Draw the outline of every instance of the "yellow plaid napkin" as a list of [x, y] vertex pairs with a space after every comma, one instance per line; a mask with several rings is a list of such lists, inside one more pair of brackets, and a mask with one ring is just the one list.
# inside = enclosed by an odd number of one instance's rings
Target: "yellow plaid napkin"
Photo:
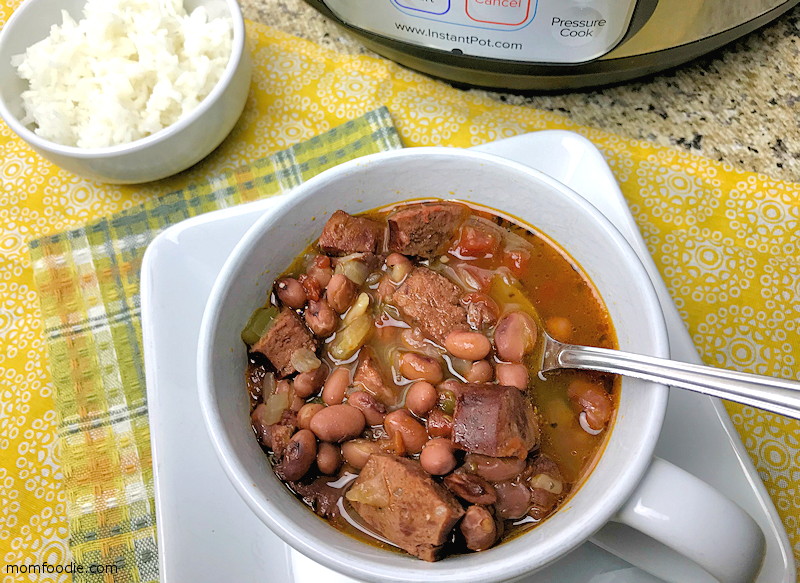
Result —
[[[69, 561], [67, 542], [75, 510], [63, 487], [77, 477], [65, 472], [68, 435], [58, 433], [64, 419], [55, 414], [51, 396], [59, 380], [48, 375], [39, 304], [27, 241], [58, 232], [83, 227], [97, 219], [183, 188], [298, 143], [386, 105], [406, 146], [439, 145], [466, 147], [539, 129], [570, 129], [585, 136], [601, 149], [619, 182], [646, 241], [701, 354], [708, 364], [800, 379], [798, 316], [800, 309], [798, 234], [800, 186], [749, 173], [684, 152], [633, 141], [577, 125], [558, 115], [500, 103], [432, 80], [381, 59], [332, 54], [313, 44], [252, 23], [248, 26], [255, 66], [251, 96], [242, 119], [232, 135], [209, 159], [182, 175], [145, 187], [110, 187], [79, 180], [43, 162], [5, 128], [0, 126], [0, 174], [4, 178], [0, 200], [0, 386], [3, 414], [0, 418], [0, 551], [6, 564]], [[747, 407], [729, 405], [729, 412], [770, 492], [800, 559], [799, 515], [800, 423]], [[124, 533], [112, 533], [98, 549], [98, 562], [113, 555]], [[108, 482], [95, 485], [93, 495], [102, 501], [104, 488], [121, 477], [108, 473]], [[81, 379], [80, 361], [73, 361], [72, 383]], [[124, 446], [116, 463], [127, 468]], [[86, 268], [86, 284], [91, 285], [92, 270]], [[144, 553], [133, 552], [135, 560], [144, 560]], [[92, 468], [102, 473], [109, 468], [103, 465]]]

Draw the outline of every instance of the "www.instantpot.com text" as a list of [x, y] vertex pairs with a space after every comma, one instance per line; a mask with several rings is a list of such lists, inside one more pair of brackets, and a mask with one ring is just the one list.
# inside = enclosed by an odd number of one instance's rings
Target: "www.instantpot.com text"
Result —
[[457, 35], [429, 28], [425, 28], [410, 26], [403, 23], [395, 22], [396, 29], [402, 32], [416, 35], [421, 37], [447, 41], [457, 44], [474, 45], [493, 48], [513, 50], [523, 50], [523, 43], [515, 42], [501, 41], [476, 35]]

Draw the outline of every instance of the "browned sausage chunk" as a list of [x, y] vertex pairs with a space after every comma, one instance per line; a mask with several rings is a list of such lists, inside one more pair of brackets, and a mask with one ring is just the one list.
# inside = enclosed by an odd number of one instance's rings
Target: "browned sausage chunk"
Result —
[[360, 385], [368, 393], [374, 396], [379, 402], [390, 406], [396, 404], [398, 398], [397, 391], [393, 388], [393, 384], [388, 383], [377, 359], [370, 348], [364, 347], [359, 355], [359, 362], [356, 369], [353, 380], [353, 385]]
[[277, 371], [278, 376], [283, 377], [297, 372], [291, 361], [291, 356], [297, 349], [306, 348], [314, 352], [317, 347], [315, 339], [297, 314], [289, 308], [283, 308], [267, 331], [251, 348], [253, 352], [258, 352], [266, 356]]
[[385, 227], [379, 222], [363, 217], [352, 216], [341, 210], [337, 210], [329, 219], [324, 227], [318, 242], [320, 249], [327, 254], [339, 256], [359, 252], [366, 252], [377, 253], [382, 251], [385, 234]]
[[538, 444], [540, 435], [538, 422], [531, 403], [518, 389], [501, 385], [485, 384], [467, 384], [460, 387], [456, 396], [456, 404], [453, 421], [453, 441], [465, 451], [496, 457], [512, 457], [525, 458], [530, 450]]
[[466, 310], [460, 302], [462, 290], [447, 278], [425, 267], [416, 267], [392, 296], [392, 301], [399, 309], [403, 317], [423, 332], [427, 336], [443, 346], [446, 337], [453, 330], [468, 329]]
[[460, 226], [468, 216], [469, 208], [461, 204], [446, 202], [432, 202], [407, 205], [389, 215], [387, 219], [389, 228], [389, 251], [403, 254], [430, 258], [440, 255], [446, 251]]
[[417, 461], [386, 454], [372, 454], [346, 495], [356, 511], [370, 527], [409, 553], [428, 561], [436, 560], [452, 529], [465, 512], [452, 494], [436, 482], [423, 470]]

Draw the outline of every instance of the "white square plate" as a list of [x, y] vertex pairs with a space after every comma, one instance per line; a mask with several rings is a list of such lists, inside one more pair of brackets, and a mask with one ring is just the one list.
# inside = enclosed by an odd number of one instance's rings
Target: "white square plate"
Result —
[[[237, 581], [314, 583], [354, 581], [327, 569], [291, 550], [251, 513], [224, 475], [206, 432], [197, 398], [195, 367], [197, 339], [201, 318], [211, 286], [233, 246], [258, 217], [279, 207], [289, 194], [199, 216], [182, 222], [164, 231], [149, 245], [142, 267], [142, 312], [147, 388], [155, 478], [160, 570], [162, 583]], [[722, 404], [717, 400], [673, 388], [656, 454], [700, 477], [739, 504], [754, 517], [766, 537], [766, 555], [757, 583], [795, 583], [793, 554], [780, 519]], [[644, 244], [619, 188], [599, 151], [587, 139], [566, 131], [541, 131], [491, 143], [477, 149], [522, 162], [552, 176], [586, 198], [615, 224], [639, 255], [655, 285], [667, 321], [672, 359], [700, 363], [700, 359]], [[647, 553], [647, 573], [603, 549], [612, 549], [627, 535], [609, 526], [563, 560], [525, 579], [529, 583], [652, 583], [681, 580], [679, 566], [671, 554], [659, 548]]]

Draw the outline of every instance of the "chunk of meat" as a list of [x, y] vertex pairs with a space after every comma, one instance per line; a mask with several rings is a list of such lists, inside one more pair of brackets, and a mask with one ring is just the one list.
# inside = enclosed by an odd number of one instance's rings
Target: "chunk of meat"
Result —
[[444, 276], [425, 267], [416, 267], [392, 295], [392, 301], [400, 311], [402, 316], [411, 324], [419, 328], [426, 336], [443, 346], [446, 337], [451, 331], [468, 329], [466, 308], [459, 302], [463, 291], [457, 285]]
[[385, 235], [385, 227], [380, 223], [369, 218], [353, 216], [341, 210], [337, 210], [327, 221], [318, 242], [320, 249], [330, 255], [340, 256], [352, 253], [361, 252], [377, 253], [382, 251]]
[[362, 386], [366, 392], [375, 397], [377, 401], [385, 405], [391, 406], [397, 403], [398, 395], [393, 385], [386, 381], [385, 375], [381, 369], [380, 364], [373, 351], [368, 347], [363, 347], [359, 355], [359, 361], [353, 379], [353, 384]]
[[468, 452], [497, 457], [516, 457], [522, 459], [539, 443], [540, 435], [539, 424], [531, 403], [516, 387], [488, 384], [463, 384], [457, 392], [453, 423], [453, 440], [460, 447]]
[[342, 495], [342, 489], [330, 486], [330, 483], [335, 481], [339, 478], [328, 476], [318, 476], [311, 481], [305, 480], [289, 483], [290, 488], [301, 497], [304, 503], [313, 509], [315, 513], [324, 518], [333, 518], [339, 515], [339, 511], [337, 502]]
[[389, 230], [389, 251], [409, 255], [430, 258], [440, 255], [445, 252], [456, 235], [459, 227], [466, 219], [469, 214], [469, 208], [462, 204], [449, 202], [431, 202], [408, 205], [390, 214], [387, 218]]
[[440, 552], [455, 525], [465, 513], [462, 506], [450, 492], [432, 479], [417, 461], [386, 454], [372, 454], [346, 495], [355, 510], [368, 526], [404, 550], [424, 560], [433, 561], [440, 558]]
[[283, 308], [266, 332], [250, 349], [254, 352], [259, 352], [267, 358], [276, 370], [279, 377], [284, 377], [297, 372], [291, 361], [291, 356], [297, 349], [306, 348], [314, 352], [317, 347], [316, 341], [296, 312], [288, 308]]

